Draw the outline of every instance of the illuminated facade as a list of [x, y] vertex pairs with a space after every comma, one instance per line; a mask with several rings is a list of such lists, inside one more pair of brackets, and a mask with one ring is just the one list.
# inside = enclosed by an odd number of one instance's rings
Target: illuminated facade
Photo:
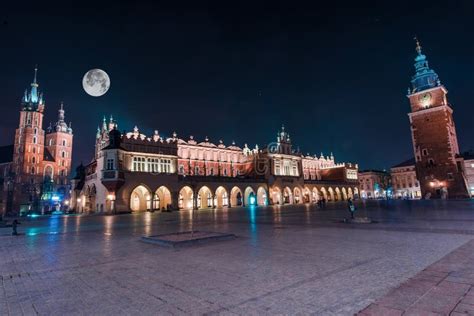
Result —
[[364, 199], [375, 199], [386, 198], [389, 194], [389, 190], [391, 186], [391, 181], [390, 176], [387, 172], [378, 170], [364, 170], [359, 172], [358, 177], [360, 188], [360, 197]]
[[46, 213], [68, 207], [64, 204], [69, 202], [69, 177], [71, 166], [73, 135], [71, 126], [65, 123], [65, 113], [62, 103], [58, 112], [58, 120], [44, 131], [43, 124], [45, 105], [42, 93], [38, 89], [39, 85], [36, 77], [37, 69], [35, 69], [35, 75], [29, 91], [25, 90], [21, 105], [19, 125], [16, 131], [11, 155], [3, 165], [3, 212], [13, 214], [33, 212]]
[[335, 163], [334, 157], [314, 156], [304, 155], [293, 149], [289, 135], [283, 126], [275, 141], [261, 149], [257, 146], [250, 148], [245, 144], [242, 148], [233, 143], [227, 147], [221, 140], [216, 145], [207, 138], [200, 143], [191, 135], [187, 141], [173, 133], [171, 137], [163, 137], [157, 130], [150, 136], [145, 135], [136, 127], [130, 132], [120, 133], [112, 116], [108, 121], [104, 119], [96, 134], [95, 156], [90, 164], [78, 168], [77, 175], [73, 181], [73, 196], [71, 200], [72, 207], [78, 212], [105, 212], [109, 213], [202, 208], [219, 208], [236, 206], [299, 203], [313, 203], [323, 198], [329, 201], [339, 201], [358, 196], [357, 165], [351, 164]]
[[430, 68], [426, 57], [422, 52], [419, 42], [417, 41], [415, 64], [416, 72], [412, 79], [412, 88], [408, 90], [408, 97], [410, 102], [411, 110], [409, 117], [411, 129], [416, 171], [423, 197], [428, 198], [464, 198], [469, 197], [466, 178], [463, 172], [463, 159], [459, 154], [459, 149], [453, 115], [453, 110], [447, 98], [447, 89], [441, 83], [437, 74]]
[[393, 194], [393, 198], [400, 199], [421, 199], [421, 191], [419, 182], [416, 175], [415, 159], [413, 158], [392, 167], [391, 170], [391, 175]]

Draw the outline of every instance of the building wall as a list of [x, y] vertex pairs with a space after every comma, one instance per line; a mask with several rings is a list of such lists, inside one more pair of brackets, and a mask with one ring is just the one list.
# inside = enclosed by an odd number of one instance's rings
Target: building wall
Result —
[[393, 192], [393, 198], [404, 199], [421, 199], [421, 191], [419, 182], [416, 175], [416, 170], [414, 165], [412, 166], [405, 166], [401, 167], [391, 168], [391, 180]]
[[469, 192], [472, 198], [473, 196], [474, 198], [474, 159], [468, 159], [464, 160], [464, 167], [466, 179], [468, 184]]
[[[260, 205], [294, 203], [312, 203], [324, 198], [329, 201], [340, 201], [358, 196], [357, 165], [351, 164], [335, 164], [334, 159], [306, 158], [291, 149], [291, 144], [286, 133], [281, 133], [281, 141], [277, 145], [276, 150], [241, 148], [233, 144], [227, 147], [221, 141], [217, 146], [207, 140], [198, 143], [192, 137], [187, 141], [178, 138], [175, 133], [171, 138], [163, 139], [156, 131], [150, 138], [143, 134], [136, 128], [130, 133], [120, 134], [114, 125], [106, 125], [97, 132], [95, 161], [85, 167], [84, 186], [75, 195], [75, 200], [71, 200], [72, 206], [79, 212], [106, 212], [110, 213], [153, 210], [220, 207], [255, 204]], [[170, 162], [172, 167], [164, 169], [154, 169], [153, 164], [164, 159]], [[286, 160], [289, 164], [289, 168], [284, 168]]]
[[360, 189], [360, 194], [361, 198], [367, 199], [386, 198], [386, 191], [390, 184], [389, 180], [389, 176], [386, 172], [378, 171], [362, 171], [358, 173], [358, 178]]

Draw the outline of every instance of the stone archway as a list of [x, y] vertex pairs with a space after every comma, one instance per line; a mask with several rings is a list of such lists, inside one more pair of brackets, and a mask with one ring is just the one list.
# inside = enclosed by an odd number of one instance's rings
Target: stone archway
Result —
[[275, 186], [270, 189], [270, 198], [272, 202], [272, 204], [277, 205], [282, 204], [282, 196], [280, 188]]
[[327, 202], [328, 198], [328, 192], [325, 187], [322, 187], [321, 190], [322, 196]]
[[197, 197], [197, 207], [198, 209], [211, 208], [213, 207], [213, 198], [211, 190], [206, 186], [202, 186], [198, 192]]
[[166, 210], [170, 208], [172, 203], [171, 194], [170, 190], [166, 187], [164, 186], [160, 186], [155, 192], [154, 197], [153, 195], [152, 208], [154, 210]]
[[221, 186], [219, 186], [216, 190], [214, 197], [214, 206], [220, 208], [228, 206], [228, 196], [227, 192], [225, 188]]
[[245, 206], [252, 205], [256, 205], [257, 201], [255, 192], [250, 186], [246, 188], [244, 192], [244, 200]]
[[330, 188], [329, 186], [328, 193], [328, 199], [326, 200], [330, 201], [334, 201], [334, 191], [331, 186]]
[[342, 198], [344, 201], [348, 199], [348, 194], [347, 196], [346, 188], [343, 187], [341, 190], [342, 194]]
[[181, 209], [192, 210], [193, 208], [193, 199], [194, 195], [192, 190], [189, 186], [185, 186], [179, 191], [178, 204], [178, 208]]
[[266, 191], [261, 185], [257, 190], [257, 205], [262, 206], [264, 206], [268, 204], [267, 192]]
[[305, 187], [303, 190], [303, 203], [310, 203], [312, 201], [311, 192], [308, 187]]
[[293, 195], [291, 189], [289, 187], [285, 187], [283, 191], [283, 204], [293, 204]]
[[337, 186], [335, 189], [335, 200], [337, 201], [341, 201], [342, 199], [341, 193], [339, 188]]
[[143, 185], [138, 185], [132, 192], [130, 196], [130, 208], [133, 212], [137, 212], [146, 211], [151, 209], [151, 193], [149, 189]]
[[317, 203], [317, 201], [318, 201], [320, 197], [319, 197], [320, 195], [317, 188], [315, 186], [312, 191], [312, 201], [313, 203]]
[[242, 192], [239, 187], [235, 186], [234, 186], [231, 191], [230, 200], [231, 206], [241, 206], [243, 203], [243, 197]]
[[349, 187], [348, 190], [348, 197], [352, 199], [354, 198], [354, 197], [353, 193], [352, 188]]
[[359, 191], [357, 187], [355, 187], [354, 190], [354, 198], [359, 198], [360, 196]]
[[303, 203], [302, 196], [300, 188], [296, 187], [294, 189], [294, 195], [293, 200], [294, 198], [294, 204], [298, 204]]

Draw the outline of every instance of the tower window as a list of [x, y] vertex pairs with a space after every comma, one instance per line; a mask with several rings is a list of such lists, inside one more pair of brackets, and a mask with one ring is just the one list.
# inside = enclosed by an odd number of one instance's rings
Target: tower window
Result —
[[425, 156], [429, 155], [428, 154], [428, 150], [427, 149], [423, 149], [422, 151], [422, 155]]
[[36, 144], [37, 142], [37, 138], [35, 137], [33, 137], [33, 143]]
[[430, 158], [428, 161], [428, 163], [430, 166], [434, 166], [434, 160]]
[[62, 146], [66, 146], [66, 140], [62, 140]]
[[454, 180], [453, 174], [451, 173], [447, 173], [448, 180]]
[[107, 163], [106, 168], [108, 170], [113, 170], [114, 168], [114, 159], [107, 159]]
[[66, 157], [66, 152], [64, 151], [61, 152], [61, 157], [64, 158]]
[[199, 166], [195, 166], [195, 175], [199, 175]]

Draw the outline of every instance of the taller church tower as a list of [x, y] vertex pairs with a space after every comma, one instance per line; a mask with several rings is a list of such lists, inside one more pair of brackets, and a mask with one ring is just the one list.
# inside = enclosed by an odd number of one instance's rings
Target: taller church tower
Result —
[[416, 170], [423, 197], [436, 198], [460, 198], [469, 196], [464, 175], [462, 171], [462, 160], [459, 156], [459, 150], [455, 126], [453, 118], [453, 110], [447, 99], [447, 89], [442, 85], [438, 76], [435, 71], [429, 68], [428, 61], [421, 48], [420, 43], [416, 40], [415, 74], [411, 80], [412, 88], [408, 90], [408, 97], [410, 102], [411, 110], [409, 117], [411, 128], [413, 147], [416, 163]]

